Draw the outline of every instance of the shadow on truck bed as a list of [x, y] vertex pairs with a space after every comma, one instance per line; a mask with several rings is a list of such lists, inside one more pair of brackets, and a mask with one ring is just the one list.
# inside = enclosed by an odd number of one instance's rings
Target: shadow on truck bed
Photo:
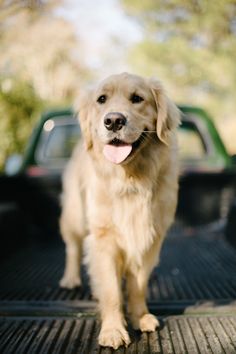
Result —
[[60, 212], [58, 196], [53, 195], [49, 187], [45, 188], [42, 178], [40, 181], [23, 175], [13, 176], [0, 176], [0, 234], [1, 240], [0, 255], [1, 259], [8, 257], [15, 250], [24, 247], [26, 243], [34, 242], [38, 239], [48, 242], [53, 239], [58, 232], [58, 220]]

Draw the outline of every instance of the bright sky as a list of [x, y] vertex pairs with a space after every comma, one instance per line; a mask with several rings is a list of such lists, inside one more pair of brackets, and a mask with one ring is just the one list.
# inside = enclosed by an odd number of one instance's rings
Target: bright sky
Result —
[[84, 57], [86, 61], [92, 68], [101, 70], [101, 75], [116, 71], [128, 70], [126, 59], [127, 47], [141, 39], [141, 30], [136, 22], [128, 17], [124, 12], [118, 0], [64, 0], [64, 6], [57, 12], [61, 15], [72, 22], [75, 26], [78, 36], [83, 44], [82, 48]]

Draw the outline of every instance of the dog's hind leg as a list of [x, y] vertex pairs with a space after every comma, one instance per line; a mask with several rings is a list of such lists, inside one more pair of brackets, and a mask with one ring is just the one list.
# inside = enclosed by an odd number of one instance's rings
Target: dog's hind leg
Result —
[[81, 284], [80, 268], [82, 249], [82, 240], [80, 237], [76, 237], [72, 238], [71, 236], [70, 240], [65, 241], [66, 245], [66, 247], [65, 252], [66, 250], [65, 267], [64, 274], [61, 280], [60, 281], [60, 285], [61, 287], [71, 289], [80, 286]]
[[80, 267], [82, 255], [82, 250], [83, 232], [78, 230], [76, 232], [74, 227], [72, 232], [72, 228], [71, 223], [68, 222], [68, 217], [64, 209], [61, 217], [60, 224], [60, 228], [62, 236], [65, 243], [65, 265], [64, 274], [60, 282], [60, 286], [64, 288], [72, 289], [73, 288], [81, 285]]

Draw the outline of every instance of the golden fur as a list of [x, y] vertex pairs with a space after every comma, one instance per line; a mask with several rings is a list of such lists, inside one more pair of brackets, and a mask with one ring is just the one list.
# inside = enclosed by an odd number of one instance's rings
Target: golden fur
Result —
[[[128, 345], [130, 341], [122, 309], [121, 279], [125, 276], [128, 296], [128, 311], [132, 325], [142, 331], [154, 331], [158, 324], [156, 317], [149, 313], [145, 300], [146, 290], [149, 276], [158, 259], [159, 254], [164, 237], [173, 220], [176, 208], [178, 185], [178, 173], [176, 131], [179, 121], [179, 113], [177, 108], [167, 97], [159, 81], [125, 73], [107, 78], [94, 89], [80, 96], [78, 100], [79, 118], [84, 140], [78, 144], [64, 174], [63, 207], [60, 223], [62, 236], [66, 246], [66, 265], [64, 275], [60, 283], [63, 287], [71, 288], [80, 285], [80, 271], [81, 241], [86, 235], [85, 252], [94, 296], [98, 299], [102, 323], [99, 338], [99, 345], [116, 348], [123, 344]], [[131, 144], [138, 139], [144, 130], [145, 134], [140, 145], [126, 160], [119, 164], [115, 164], [107, 160], [102, 153], [104, 147], [114, 136]], [[104, 117], [110, 112], [120, 112], [126, 117], [127, 123], [122, 129], [115, 132], [107, 130], [104, 125]], [[140, 102], [132, 102], [130, 97], [134, 94], [141, 96], [144, 100]], [[97, 98], [104, 94], [107, 102], [99, 103]]]

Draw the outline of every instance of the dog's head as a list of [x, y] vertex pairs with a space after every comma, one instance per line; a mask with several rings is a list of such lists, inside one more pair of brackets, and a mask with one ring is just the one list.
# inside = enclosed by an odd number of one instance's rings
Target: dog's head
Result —
[[171, 133], [176, 128], [179, 123], [179, 113], [177, 108], [168, 98], [165, 93], [160, 82], [154, 79], [147, 79], [134, 75], [123, 73], [124, 74], [110, 76], [99, 84], [96, 88], [80, 96], [78, 101], [79, 119], [86, 145], [88, 150], [93, 149], [101, 153], [111, 162], [117, 164], [127, 163], [133, 159], [139, 151], [149, 144], [155, 136], [160, 143], [168, 145]]

